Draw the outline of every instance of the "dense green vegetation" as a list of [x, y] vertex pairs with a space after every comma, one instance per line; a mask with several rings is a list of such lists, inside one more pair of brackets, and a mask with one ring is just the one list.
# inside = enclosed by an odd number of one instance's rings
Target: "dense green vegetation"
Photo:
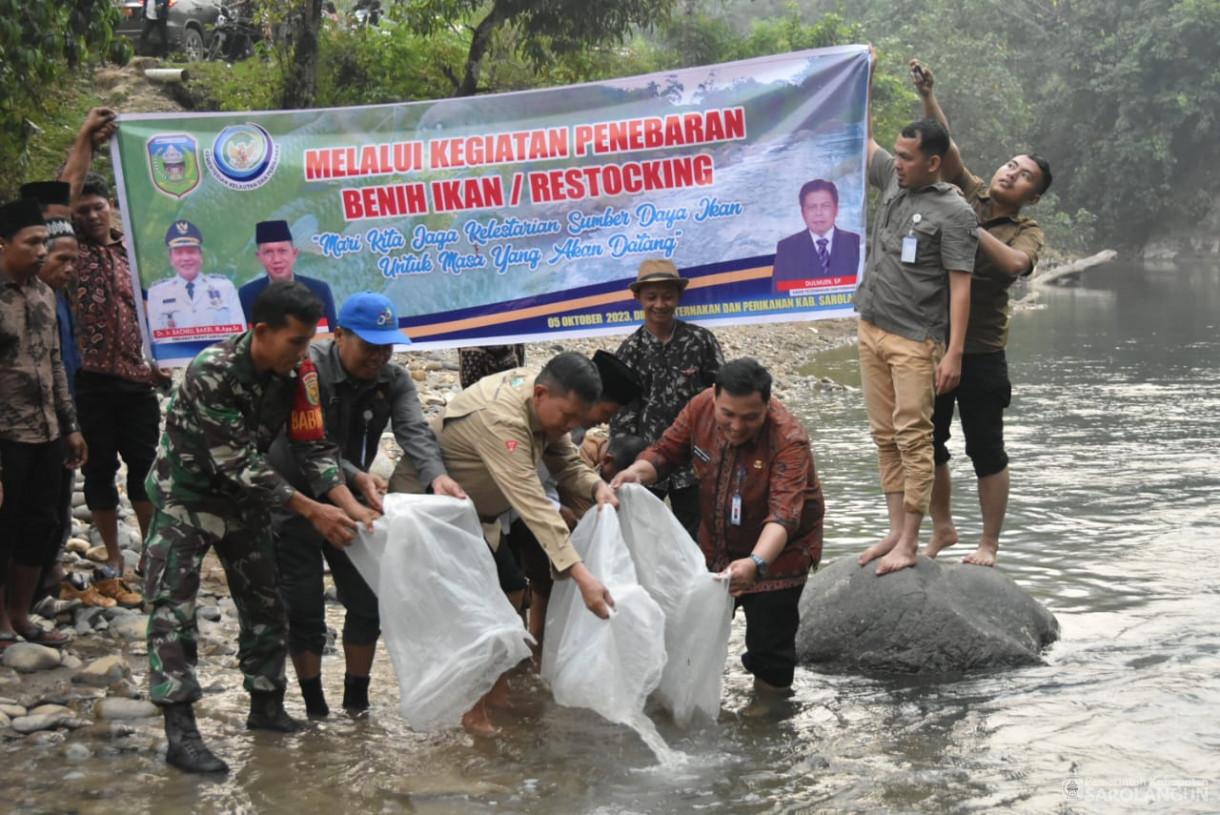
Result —
[[[936, 0], [914, 5], [892, 0], [861, 0], [848, 4], [827, 0], [630, 0], [589, 5], [580, 0], [389, 0], [385, 22], [377, 29], [324, 22], [317, 34], [316, 76], [302, 78], [288, 49], [267, 49], [261, 58], [229, 67], [219, 63], [193, 67], [192, 105], [214, 109], [275, 108], [284, 98], [309, 98], [318, 106], [352, 105], [504, 91], [650, 72], [849, 42], [872, 41], [881, 55], [875, 102], [877, 138], [885, 144], [919, 109], [904, 63], [915, 56], [934, 67], [938, 92], [969, 165], [984, 176], [1014, 152], [1035, 151], [1048, 155], [1056, 170], [1055, 186], [1036, 211], [1060, 251], [1081, 251], [1099, 244], [1135, 246], [1165, 224], [1190, 223], [1213, 204], [1211, 190], [1220, 177], [1220, 142], [1215, 136], [1220, 97], [1220, 0]], [[0, 0], [0, 157], [11, 170], [0, 182], [5, 194], [61, 150], [70, 119], [91, 103], [88, 94], [75, 93], [67, 80], [77, 64], [117, 56], [108, 32], [113, 13], [105, 2], [28, 3]], [[315, 0], [298, 0], [287, 14], [307, 26]]]

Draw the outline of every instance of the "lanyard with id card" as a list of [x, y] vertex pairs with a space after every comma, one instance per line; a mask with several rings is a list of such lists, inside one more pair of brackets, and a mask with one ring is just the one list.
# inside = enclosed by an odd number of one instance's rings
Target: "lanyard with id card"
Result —
[[732, 526], [740, 526], [742, 521], [742, 497], [741, 492], [745, 471], [744, 466], [739, 469], [737, 482], [737, 492], [732, 496], [731, 503], [730, 521]]
[[[904, 238], [902, 242], [901, 261], [905, 263], [916, 263], [918, 244], [913, 227], [912, 228]], [[912, 216], [912, 224], [917, 224], [921, 222], [922, 218], [921, 214], [917, 213]]]

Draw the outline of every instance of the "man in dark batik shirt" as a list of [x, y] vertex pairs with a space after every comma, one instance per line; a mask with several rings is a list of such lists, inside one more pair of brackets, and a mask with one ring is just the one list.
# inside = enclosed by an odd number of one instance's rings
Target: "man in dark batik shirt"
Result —
[[[637, 435], [650, 444], [655, 443], [673, 422], [692, 397], [713, 384], [717, 372], [724, 363], [723, 353], [714, 335], [706, 329], [675, 319], [675, 311], [681, 296], [689, 281], [680, 276], [674, 264], [667, 260], [650, 259], [643, 262], [630, 288], [644, 311], [644, 324], [622, 343], [615, 355], [637, 374], [642, 387], [642, 396], [620, 410], [611, 423], [611, 437]], [[700, 518], [698, 480], [689, 465], [672, 469], [666, 478], [649, 487], [660, 498], [668, 496], [674, 514], [693, 538], [697, 536]]]

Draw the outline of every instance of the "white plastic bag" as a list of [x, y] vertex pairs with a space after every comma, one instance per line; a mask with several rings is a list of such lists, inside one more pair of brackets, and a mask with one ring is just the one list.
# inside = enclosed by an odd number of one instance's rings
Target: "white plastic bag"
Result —
[[655, 733], [642, 711], [648, 696], [659, 684], [665, 663], [663, 611], [638, 583], [631, 559], [624, 546], [616, 513], [610, 508], [599, 507], [585, 515], [572, 535], [572, 543], [591, 573], [605, 585], [617, 606], [609, 619], [600, 619], [586, 608], [580, 590], [572, 579], [556, 580], [548, 606], [541, 671], [559, 705], [590, 708], [608, 720]]
[[662, 501], [638, 484], [625, 484], [618, 492], [620, 503], [619, 518], [624, 542], [632, 558], [639, 582], [664, 611], [666, 619], [665, 636], [667, 661], [656, 695], [659, 702], [670, 711], [679, 726], [686, 727], [698, 718], [715, 721], [719, 716], [724, 666], [727, 654], [733, 608], [728, 582], [708, 572], [702, 551]]
[[500, 588], [493, 559], [472, 502], [437, 496], [392, 494], [384, 498], [384, 514], [371, 533], [362, 531], [346, 552], [378, 598], [383, 637], [395, 668], [401, 694], [400, 711], [414, 730], [425, 731], [459, 724], [462, 715], [487, 693], [501, 674], [530, 656], [530, 636]]

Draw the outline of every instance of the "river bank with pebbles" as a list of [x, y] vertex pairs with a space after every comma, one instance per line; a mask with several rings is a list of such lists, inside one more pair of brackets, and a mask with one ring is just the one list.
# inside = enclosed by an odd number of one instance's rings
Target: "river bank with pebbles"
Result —
[[[40, 622], [68, 632], [73, 640], [59, 650], [25, 642], [10, 646], [0, 660], [0, 753], [7, 764], [29, 751], [90, 767], [90, 760], [127, 754], [155, 764], [166, 750], [159, 711], [147, 700], [147, 614], [141, 609], [81, 607]], [[737, 326], [714, 329], [727, 359], [754, 356], [773, 373], [775, 397], [795, 401], [817, 389], [842, 387], [816, 374], [816, 355], [855, 341], [855, 319], [798, 323]], [[236, 660], [238, 627], [236, 611], [216, 555], [207, 555], [197, 609], [199, 629], [199, 675], [206, 697], [199, 707], [225, 720], [244, 718], [242, 679]], [[460, 389], [456, 349], [395, 355], [413, 374], [425, 412], [435, 416]], [[62, 561], [66, 571], [88, 573], [105, 563], [105, 552], [85, 504], [79, 477], [73, 500], [73, 527]], [[559, 351], [576, 351], [590, 355], [597, 349], [616, 350], [625, 335], [528, 344], [527, 364], [534, 368]], [[144, 586], [134, 573], [142, 542], [126, 495], [121, 496], [119, 538], [125, 565], [125, 579], [139, 592]], [[376, 469], [387, 475], [400, 452], [387, 432]], [[38, 805], [37, 787], [11, 790], [17, 809]], [[289, 710], [301, 716], [294, 679], [290, 676]], [[332, 587], [328, 589], [330, 622], [333, 628], [339, 618]], [[63, 779], [87, 785], [87, 775], [69, 767]], [[121, 471], [117, 480], [122, 494], [126, 473]], [[332, 630], [327, 652], [334, 654]]]

